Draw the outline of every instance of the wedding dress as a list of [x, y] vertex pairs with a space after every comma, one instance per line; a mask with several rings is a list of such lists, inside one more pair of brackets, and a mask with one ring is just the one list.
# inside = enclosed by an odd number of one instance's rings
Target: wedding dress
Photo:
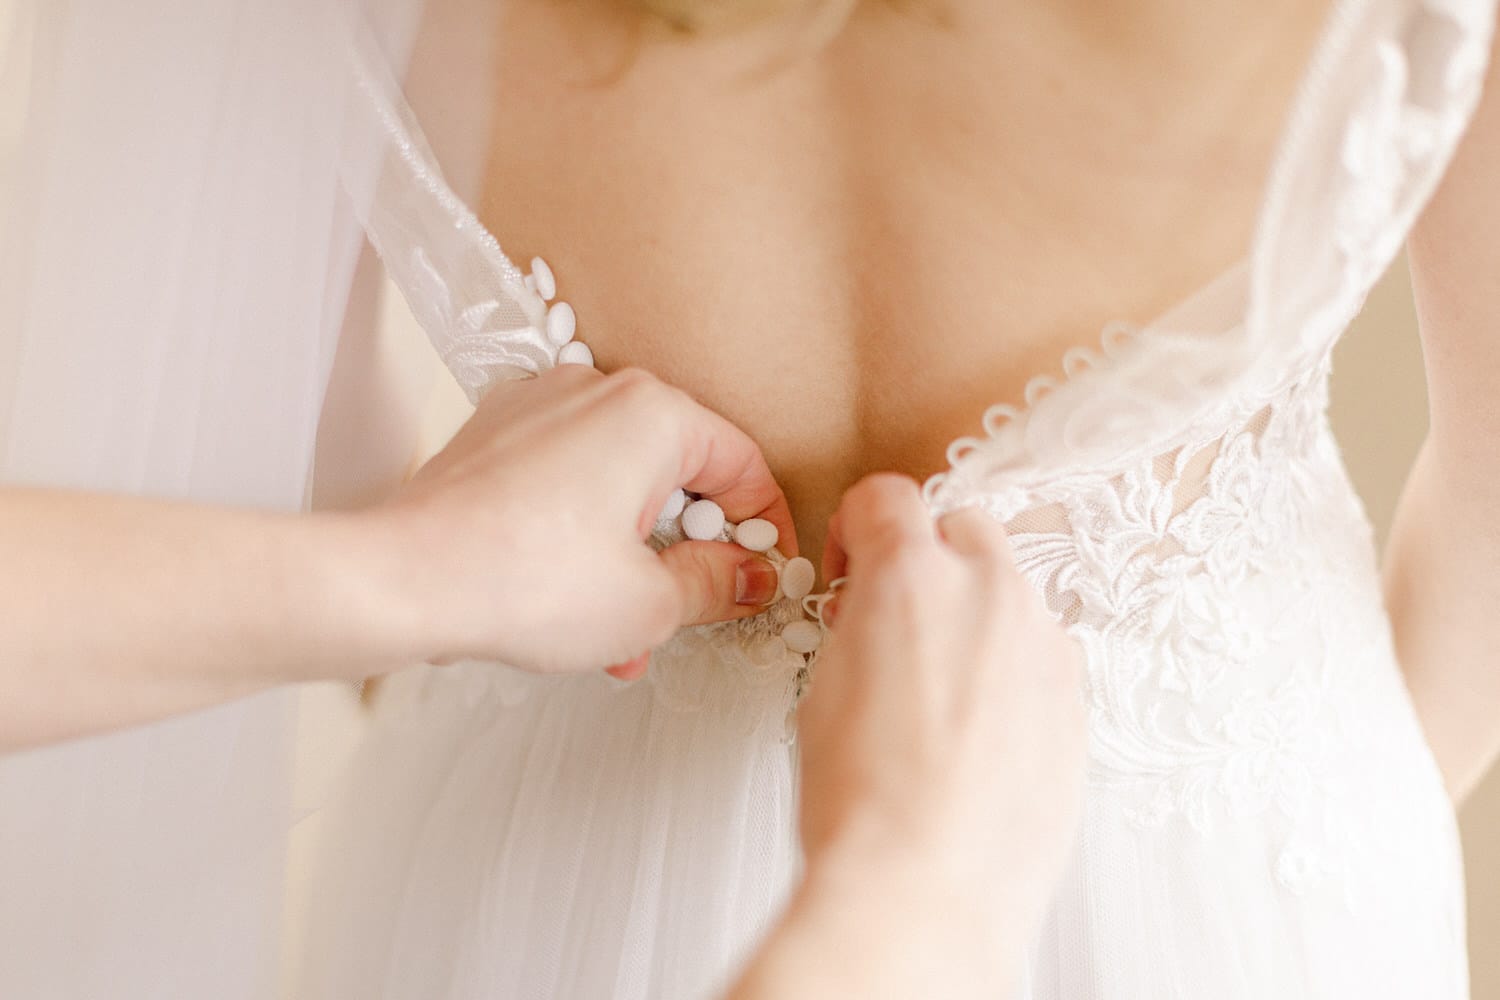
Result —
[[[1453, 814], [1402, 682], [1382, 601], [1369, 523], [1347, 477], [1325, 415], [1331, 350], [1435, 186], [1474, 107], [1488, 55], [1495, 5], [1481, 0], [1339, 0], [1328, 21], [1280, 141], [1251, 251], [1241, 264], [1145, 328], [1110, 327], [1096, 351], [1071, 353], [1061, 378], [1036, 377], [1021, 408], [995, 407], [984, 415], [984, 435], [953, 444], [949, 468], [924, 486], [933, 513], [976, 503], [1007, 524], [1021, 569], [1086, 653], [1091, 745], [1086, 812], [1074, 859], [1033, 950], [1020, 995], [1037, 1000], [1460, 998], [1467, 995], [1461, 864]], [[809, 610], [787, 599], [759, 619], [685, 630], [655, 653], [647, 681], [535, 677], [486, 663], [409, 670], [391, 679], [346, 785], [329, 808], [318, 903], [300, 995], [310, 998], [699, 997], [721, 987], [776, 912], [795, 874], [795, 701], [817, 656], [792, 651], [779, 633]], [[365, 224], [388, 269], [455, 376], [476, 399], [495, 380], [532, 375], [579, 351], [549, 320], [554, 277], [540, 262], [523, 275], [444, 181], [397, 87], [359, 55], [366, 105], [392, 142]]]

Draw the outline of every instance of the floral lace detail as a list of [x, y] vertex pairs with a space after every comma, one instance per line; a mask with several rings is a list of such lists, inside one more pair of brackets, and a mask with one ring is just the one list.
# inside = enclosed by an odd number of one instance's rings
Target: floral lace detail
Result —
[[785, 724], [796, 702], [799, 676], [806, 667], [805, 657], [789, 650], [779, 634], [788, 623], [804, 618], [798, 602], [782, 601], [761, 614], [744, 620], [684, 630], [653, 653], [651, 677], [659, 702], [676, 711], [717, 711], [731, 727], [745, 731], [773, 721]]
[[369, 132], [387, 137], [387, 146], [373, 178], [364, 167], [346, 169], [345, 184], [355, 191], [373, 187], [372, 197], [354, 197], [354, 204], [369, 206], [362, 221], [371, 242], [413, 314], [454, 377], [473, 403], [497, 380], [535, 375], [557, 364], [561, 346], [547, 336], [548, 304], [469, 208], [447, 184], [377, 47], [350, 52], [350, 70], [359, 99], [351, 103], [351, 112], [372, 118]]
[[1326, 420], [1326, 360], [1249, 424], [1219, 441], [1201, 483], [1187, 477], [1200, 451], [1187, 448], [1091, 483], [1074, 480], [1034, 497], [1061, 524], [1054, 530], [1025, 530], [1026, 513], [1011, 525], [1017, 564], [1085, 651], [1091, 741], [1089, 778], [1095, 790], [1116, 798], [1137, 828], [1153, 831], [1178, 822], [1201, 835], [1274, 813], [1283, 832], [1273, 864], [1277, 881], [1290, 891], [1308, 891], [1344, 868], [1373, 836], [1354, 819], [1360, 809], [1333, 776], [1369, 772], [1369, 755], [1377, 753], [1383, 712], [1368, 691], [1388, 680], [1388, 635], [1377, 591], [1360, 581], [1375, 580], [1367, 523], [1349, 489]]
[[[542, 330], [546, 308], [542, 299], [519, 282], [508, 280], [501, 282], [507, 297], [465, 305], [458, 304], [424, 248], [418, 245], [410, 252], [410, 286], [419, 291], [409, 299], [415, 317], [425, 330], [442, 330], [444, 335], [432, 338], [441, 358], [471, 401], [476, 401], [486, 388], [499, 379], [536, 374], [556, 365], [556, 350], [550, 349]], [[515, 326], [511, 303], [521, 304], [528, 322]]]

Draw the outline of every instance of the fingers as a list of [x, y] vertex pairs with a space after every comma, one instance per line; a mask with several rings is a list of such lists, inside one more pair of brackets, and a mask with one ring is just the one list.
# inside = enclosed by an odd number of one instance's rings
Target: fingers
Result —
[[796, 534], [788, 503], [755, 442], [736, 426], [682, 394], [678, 394], [680, 410], [682, 463], [678, 477], [683, 488], [716, 502], [733, 523], [761, 517], [778, 528], [778, 549], [790, 558], [798, 554]]
[[823, 563], [825, 578], [832, 580], [848, 575], [850, 565], [859, 561], [861, 555], [909, 544], [929, 545], [937, 538], [930, 513], [915, 480], [887, 472], [865, 477], [847, 491], [830, 525]]
[[648, 466], [653, 480], [642, 516], [642, 527], [647, 529], [672, 490], [679, 487], [716, 502], [733, 523], [759, 517], [772, 523], [778, 528], [778, 549], [789, 557], [798, 554], [796, 535], [788, 503], [755, 442], [735, 425], [683, 393], [640, 369], [625, 369], [606, 376], [599, 398], [610, 402], [598, 412], [606, 420], [622, 456], [629, 457], [637, 467]]
[[778, 590], [778, 571], [768, 560], [731, 543], [690, 541], [671, 545], [656, 556], [669, 576], [677, 596], [676, 626], [698, 625], [747, 617], [760, 611], [775, 598]]
[[625, 681], [633, 681], [638, 679], [646, 673], [650, 660], [650, 652], [648, 651], [626, 662], [607, 668], [605, 673]]
[[[649, 643], [659, 641], [685, 626], [705, 624], [748, 617], [764, 609], [779, 593], [778, 569], [768, 560], [731, 543], [690, 541], [673, 545], [653, 555], [648, 550], [641, 556], [647, 562], [634, 572], [639, 611]], [[609, 667], [606, 672], [622, 680], [633, 681], [644, 675], [650, 662], [650, 651]]]
[[826, 581], [837, 580], [847, 575], [848, 555], [843, 542], [842, 505], [830, 520], [826, 534], [821, 563], [822, 578]]
[[980, 559], [998, 566], [1011, 566], [1009, 536], [1002, 524], [979, 507], [966, 507], [946, 514], [937, 521], [937, 531], [942, 540], [952, 549], [963, 556]]

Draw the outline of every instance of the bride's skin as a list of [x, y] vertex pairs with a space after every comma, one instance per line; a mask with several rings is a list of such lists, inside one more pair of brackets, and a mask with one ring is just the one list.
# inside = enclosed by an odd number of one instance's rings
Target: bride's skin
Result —
[[[705, 41], [645, 28], [610, 0], [507, 0], [501, 17], [493, 135], [482, 217], [516, 259], [542, 254], [554, 267], [601, 368], [639, 364], [723, 413], [759, 442], [792, 503], [805, 552], [821, 551], [821, 532], [846, 487], [866, 473], [895, 468], [919, 478], [942, 469], [948, 443], [976, 430], [987, 405], [1018, 401], [1030, 375], [1056, 372], [1068, 347], [1095, 343], [1111, 319], [1146, 321], [1236, 262], [1247, 250], [1274, 141], [1323, 15], [1322, 2], [942, 0], [863, 0], [841, 25], [782, 19]], [[836, 15], [846, 4], [823, 2], [813, 6]]]
[[[1108, 320], [1147, 321], [1244, 256], [1283, 119], [1330, 4], [1295, 0], [1254, 4], [1181, 0], [925, 0], [822, 3], [823, 20], [775, 18], [752, 29], [709, 38], [681, 37], [605, 0], [511, 0], [502, 19], [484, 220], [517, 258], [541, 253], [555, 266], [601, 368], [642, 365], [723, 413], [757, 439], [789, 497], [805, 552], [821, 549], [821, 530], [848, 484], [880, 468], [924, 476], [943, 469], [946, 444], [975, 430], [986, 405], [1018, 401], [1031, 375], [1057, 372], [1066, 348], [1095, 343]], [[1500, 673], [1488, 655], [1500, 642], [1489, 610], [1500, 605], [1500, 458], [1492, 444], [1500, 435], [1489, 387], [1500, 373], [1495, 244], [1500, 215], [1493, 72], [1490, 99], [1452, 176], [1412, 243], [1433, 402], [1433, 430], [1394, 533], [1388, 579], [1400, 652], [1450, 790], [1462, 796], [1500, 747]]]
[[1500, 407], [1500, 165], [1500, 42], [1497, 38], [1484, 99], [1453, 164], [1407, 245], [1418, 310], [1429, 399], [1430, 430], [1402, 496], [1391, 532], [1384, 582], [1398, 650], [1419, 713], [1451, 792], [1460, 800], [1473, 789], [1500, 751], [1500, 618]]

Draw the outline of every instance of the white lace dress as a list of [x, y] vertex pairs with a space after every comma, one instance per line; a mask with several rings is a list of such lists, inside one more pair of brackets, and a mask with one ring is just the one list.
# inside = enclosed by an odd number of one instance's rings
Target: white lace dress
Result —
[[[1495, 6], [1486, 0], [1341, 0], [1332, 14], [1280, 142], [1253, 248], [1244, 263], [1147, 328], [1108, 330], [1098, 351], [1069, 356], [1062, 379], [1035, 379], [1022, 409], [992, 408], [981, 436], [952, 446], [949, 470], [925, 486], [933, 512], [978, 503], [1008, 524], [1021, 567], [1087, 653], [1091, 748], [1086, 816], [1073, 863], [1033, 953], [1022, 995], [1037, 1000], [1380, 998], [1456, 1000], [1467, 995], [1461, 868], [1453, 814], [1402, 683], [1381, 598], [1369, 524], [1347, 478], [1325, 414], [1330, 351], [1435, 185], [1472, 110], [1482, 78]], [[794, 740], [788, 722], [808, 661], [778, 637], [805, 609], [787, 600], [759, 620], [684, 631], [655, 654], [648, 682], [625, 685], [602, 676], [543, 680], [481, 663], [399, 674], [381, 698], [374, 727], [331, 814], [303, 996], [325, 998], [698, 997], [721, 985], [774, 912], [796, 870]], [[522, 275], [443, 182], [398, 97], [369, 74], [365, 93], [392, 136], [392, 153], [368, 228], [388, 267], [457, 377], [475, 396], [496, 378], [530, 375], [557, 362], [565, 337], [547, 337], [549, 274]]]

